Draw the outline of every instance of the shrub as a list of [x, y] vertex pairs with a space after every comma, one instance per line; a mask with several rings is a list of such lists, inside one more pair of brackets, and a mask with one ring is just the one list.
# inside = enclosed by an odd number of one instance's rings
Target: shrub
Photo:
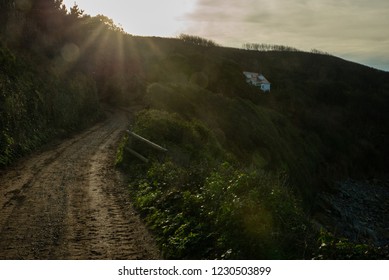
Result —
[[349, 239], [336, 237], [332, 234], [322, 229], [318, 237], [318, 248], [315, 253], [314, 259], [351, 260], [351, 259], [356, 260], [365, 260], [388, 259], [389, 255], [389, 249], [388, 245], [381, 247], [374, 246], [367, 244], [361, 244], [350, 242]]
[[[310, 230], [299, 202], [287, 186], [283, 178], [257, 169], [250, 170], [236, 166], [227, 162], [236, 162], [231, 155], [222, 149], [211, 131], [205, 128], [201, 122], [185, 120], [178, 115], [156, 110], [149, 110], [138, 113], [132, 130], [164, 146], [170, 151], [163, 157], [148, 155], [151, 160], [150, 164], [138, 163], [133, 160], [126, 168], [131, 177], [130, 188], [135, 205], [144, 216], [150, 228], [154, 230], [165, 258], [214, 258], [255, 259], [302, 258], [306, 249], [305, 241]], [[129, 155], [123, 152], [123, 161], [129, 160]], [[133, 149], [142, 148], [131, 143]]]
[[36, 148], [55, 135], [71, 131], [80, 127], [84, 124], [92, 122], [98, 117], [100, 112], [98, 103], [97, 92], [93, 81], [87, 76], [76, 72], [71, 75], [59, 76], [43, 62], [41, 67], [36, 67], [31, 58], [13, 54], [10, 50], [0, 45], [0, 62], [2, 66], [0, 70], [0, 167], [7, 166], [17, 158]]

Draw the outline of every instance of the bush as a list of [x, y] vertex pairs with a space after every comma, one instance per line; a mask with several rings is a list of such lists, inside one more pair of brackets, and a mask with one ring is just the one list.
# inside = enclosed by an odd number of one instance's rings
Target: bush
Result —
[[[251, 170], [235, 166], [229, 162], [236, 162], [233, 157], [223, 150], [211, 131], [198, 121], [190, 121], [182, 119], [178, 115], [156, 110], [147, 110], [137, 115], [133, 129], [137, 133], [165, 146], [169, 151], [163, 158], [148, 153], [150, 164], [138, 163], [127, 155], [124, 148], [129, 142], [123, 142], [122, 163], [127, 163], [126, 170], [131, 177], [130, 188], [135, 206], [144, 216], [147, 223], [156, 234], [158, 242], [165, 257], [176, 259], [196, 258], [255, 259], [303, 258], [306, 247], [305, 243], [309, 229], [308, 224], [304, 216], [300, 203], [290, 191], [282, 177], [273, 175], [260, 170]], [[131, 147], [144, 154], [146, 150], [132, 142]]]
[[367, 244], [361, 244], [350, 242], [349, 239], [336, 237], [328, 231], [322, 230], [319, 235], [318, 240], [318, 248], [315, 253], [314, 259], [329, 260], [367, 260], [388, 259], [389, 255], [389, 246], [387, 245], [383, 247], [378, 247]]
[[259, 170], [251, 171], [239, 170], [224, 163], [218, 171], [211, 174], [207, 179], [202, 192], [205, 201], [207, 216], [215, 221], [217, 230], [220, 235], [219, 244], [229, 253], [231, 258], [268, 259], [291, 258], [302, 258], [304, 253], [308, 223], [304, 216], [301, 206], [294, 196], [284, 184], [281, 179]]
[[93, 81], [87, 76], [77, 72], [71, 75], [59, 76], [42, 61], [41, 67], [36, 67], [32, 59], [21, 54], [16, 55], [6, 48], [0, 45], [0, 62], [3, 66], [0, 70], [0, 168], [9, 165], [17, 158], [33, 150], [56, 135], [74, 130], [97, 119], [100, 112], [97, 95], [97, 91]]
[[[171, 160], [184, 166], [188, 166], [195, 162], [201, 161], [207, 166], [207, 162], [211, 162], [217, 159], [224, 152], [211, 131], [198, 121], [194, 120], [190, 121], [185, 120], [178, 115], [158, 110], [147, 110], [139, 113], [132, 129], [134, 132], [168, 149]], [[132, 144], [134, 149], [138, 150], [146, 156], [151, 158], [155, 155], [154, 151], [149, 149], [141, 143], [134, 141]]]
[[309, 227], [298, 201], [278, 179], [260, 171], [248, 172], [234, 168], [226, 163], [219, 170], [211, 172], [196, 164], [189, 169], [183, 168], [171, 162], [153, 162], [142, 178], [132, 181], [130, 187], [134, 200], [135, 205], [145, 217], [147, 223], [156, 234], [158, 242], [165, 257], [175, 259], [221, 258], [234, 259], [295, 259], [303, 258], [305, 253], [309, 234]]

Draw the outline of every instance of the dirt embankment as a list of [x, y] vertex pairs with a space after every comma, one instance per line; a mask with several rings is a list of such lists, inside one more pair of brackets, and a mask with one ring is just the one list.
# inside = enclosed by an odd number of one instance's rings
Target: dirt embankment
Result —
[[117, 144], [128, 123], [128, 118], [123, 111], [108, 112], [108, 118], [90, 129], [57, 145], [23, 160], [15, 166], [0, 174], [0, 259], [159, 259], [159, 254], [154, 241], [129, 203], [127, 191], [119, 172], [114, 170], [114, 161]]

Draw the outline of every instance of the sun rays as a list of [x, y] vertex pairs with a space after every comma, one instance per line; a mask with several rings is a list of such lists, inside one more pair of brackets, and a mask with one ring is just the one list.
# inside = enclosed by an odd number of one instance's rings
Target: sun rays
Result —
[[[186, 15], [192, 12], [196, 5], [197, 0], [166, 0], [162, 1], [158, 0], [130, 0], [101, 1], [79, 0], [76, 3], [89, 14], [94, 15], [103, 14], [114, 19], [115, 22], [120, 23], [127, 32], [140, 36], [157, 36], [170, 37], [175, 36], [182, 32], [186, 32], [186, 27], [189, 23], [186, 19]], [[65, 6], [72, 6], [75, 2], [72, 0], [64, 0]]]

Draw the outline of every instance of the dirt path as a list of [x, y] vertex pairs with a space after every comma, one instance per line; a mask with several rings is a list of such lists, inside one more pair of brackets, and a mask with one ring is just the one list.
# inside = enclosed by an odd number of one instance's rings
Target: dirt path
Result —
[[124, 112], [110, 112], [107, 120], [76, 136], [63, 142], [57, 146], [34, 155], [22, 161], [14, 167], [0, 175], [0, 259], [155, 259], [159, 257], [154, 241], [128, 202], [128, 194], [119, 173], [114, 168], [114, 161], [117, 143], [128, 123], [128, 118]]

